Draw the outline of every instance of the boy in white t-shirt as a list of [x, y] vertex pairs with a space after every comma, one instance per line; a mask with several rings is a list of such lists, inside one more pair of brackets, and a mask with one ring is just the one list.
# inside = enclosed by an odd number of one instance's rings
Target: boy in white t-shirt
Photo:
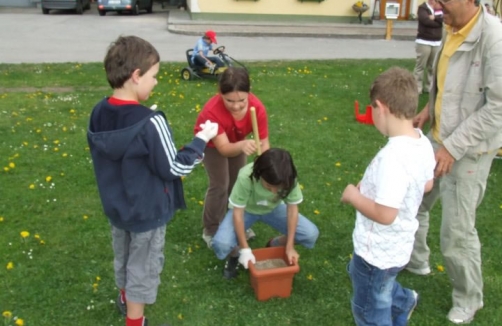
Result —
[[396, 281], [396, 276], [408, 263], [413, 247], [415, 233], [418, 227], [418, 222], [415, 217], [424, 193], [431, 190], [433, 183], [433, 173], [435, 165], [435, 158], [432, 146], [420, 129], [414, 129], [412, 120], [416, 113], [418, 102], [418, 90], [413, 75], [405, 69], [393, 67], [378, 76], [371, 87], [370, 95], [374, 124], [381, 133], [389, 138], [388, 142], [377, 154], [366, 169], [363, 179], [357, 186], [350, 184], [346, 187], [341, 198], [342, 202], [350, 204], [357, 210], [355, 228], [353, 234], [354, 253], [348, 268], [353, 286], [352, 311], [357, 325], [406, 325], [418, 301], [418, 295], [415, 291], [404, 288]]

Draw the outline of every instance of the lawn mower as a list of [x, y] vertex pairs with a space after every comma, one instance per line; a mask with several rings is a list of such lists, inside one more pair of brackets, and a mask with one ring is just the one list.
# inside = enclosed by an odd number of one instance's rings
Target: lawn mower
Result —
[[213, 50], [213, 53], [219, 57], [225, 66], [219, 68], [212, 73], [210, 71], [208, 67], [195, 65], [191, 60], [193, 48], [186, 50], [186, 56], [188, 64], [188, 67], [183, 68], [181, 71], [181, 78], [188, 81], [197, 78], [217, 78], [219, 74], [223, 73], [228, 67], [234, 66], [236, 64], [244, 68], [246, 68], [243, 64], [228, 55], [224, 51], [226, 46], [220, 46]]

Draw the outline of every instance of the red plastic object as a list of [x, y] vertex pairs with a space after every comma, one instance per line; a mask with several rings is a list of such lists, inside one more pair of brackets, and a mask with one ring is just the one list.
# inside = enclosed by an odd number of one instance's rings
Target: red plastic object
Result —
[[250, 278], [251, 284], [255, 292], [257, 300], [261, 301], [265, 301], [273, 297], [280, 297], [285, 298], [290, 296], [292, 290], [292, 286], [294, 275], [300, 271], [299, 265], [289, 265], [287, 262], [287, 257], [285, 251], [285, 247], [271, 247], [252, 250], [257, 262], [258, 261], [270, 259], [283, 259], [287, 266], [260, 270], [256, 269], [253, 263], [249, 263]]
[[359, 111], [359, 103], [356, 99], [355, 104], [355, 115], [356, 119], [359, 123], [368, 124], [373, 124], [372, 112], [372, 108], [370, 104], [366, 107], [366, 111], [364, 114], [360, 114]]

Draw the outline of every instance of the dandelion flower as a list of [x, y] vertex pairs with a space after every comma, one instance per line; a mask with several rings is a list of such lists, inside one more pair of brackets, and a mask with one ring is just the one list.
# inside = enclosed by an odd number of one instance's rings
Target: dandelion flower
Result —
[[15, 325], [18, 326], [24, 326], [24, 320], [20, 318], [19, 318], [15, 321]]
[[35, 185], [34, 184], [30, 184], [29, 187], [29, 189], [34, 189], [35, 187]]
[[96, 276], [96, 280], [98, 283], [101, 279], [100, 276]]
[[88, 216], [87, 215], [83, 215], [83, 219], [86, 220], [88, 219]]
[[3, 168], [5, 172], [8, 172], [9, 170], [9, 168], [7, 167], [5, 167]]
[[40, 240], [40, 243], [41, 245], [45, 245], [45, 241], [44, 240]]
[[340, 162], [336, 162], [335, 165], [336, 167], [340, 167], [341, 165], [341, 163]]
[[0, 222], [3, 222], [4, 220], [4, 218], [0, 216]]
[[39, 234], [35, 234], [34, 237], [35, 239], [39, 240], [40, 238]]
[[204, 202], [202, 201], [198, 201], [198, 204], [202, 206], [204, 205]]
[[313, 281], [313, 275], [311, 274], [310, 273], [307, 277], [307, 279], [311, 281], [312, 279]]
[[26, 238], [29, 237], [30, 233], [27, 231], [24, 231], [20, 232], [20, 234], [22, 238]]
[[180, 321], [181, 320], [183, 319], [183, 316], [180, 312], [177, 317]]
[[444, 267], [441, 265], [437, 265], [437, 270], [440, 272], [444, 272]]
[[11, 270], [15, 267], [14, 266], [13, 262], [8, 262], [6, 268], [7, 270]]
[[12, 312], [10, 311], [3, 311], [2, 316], [6, 318], [11, 318], [12, 316]]
[[50, 182], [52, 179], [52, 177], [50, 176], [48, 176], [45, 178], [46, 182]]
[[9, 164], [9, 168], [13, 169], [14, 167], [15, 169], [15, 163], [11, 162]]
[[314, 209], [314, 214], [319, 215], [320, 213], [320, 211], [316, 209], [315, 211]]

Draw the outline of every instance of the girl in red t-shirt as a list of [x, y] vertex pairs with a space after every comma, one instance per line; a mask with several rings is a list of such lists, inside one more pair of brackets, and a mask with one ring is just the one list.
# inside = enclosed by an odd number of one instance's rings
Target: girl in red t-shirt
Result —
[[[246, 138], [252, 131], [252, 123], [249, 108], [255, 106], [262, 152], [270, 148], [268, 136], [268, 124], [266, 111], [264, 106], [258, 98], [250, 92], [250, 79], [246, 69], [237, 67], [230, 67], [220, 76], [219, 85], [219, 93], [211, 98], [200, 113], [195, 124], [194, 133], [200, 132], [199, 125], [207, 120], [219, 123], [218, 135], [208, 143], [204, 153], [204, 166], [209, 179], [209, 185], [205, 197], [203, 212], [203, 220], [204, 228], [202, 237], [211, 248], [211, 241], [227, 211], [228, 199], [229, 194], [236, 180], [239, 171], [247, 162], [247, 156], [258, 152], [255, 140]], [[253, 234], [249, 229], [248, 235]]]

